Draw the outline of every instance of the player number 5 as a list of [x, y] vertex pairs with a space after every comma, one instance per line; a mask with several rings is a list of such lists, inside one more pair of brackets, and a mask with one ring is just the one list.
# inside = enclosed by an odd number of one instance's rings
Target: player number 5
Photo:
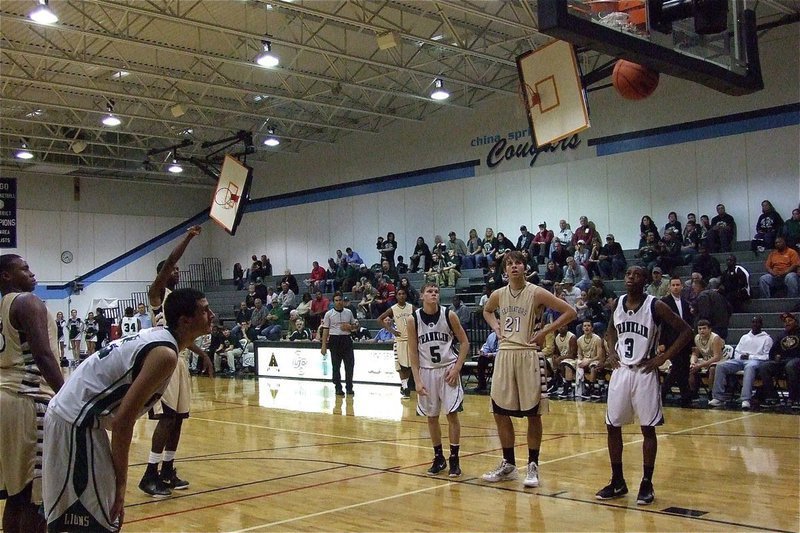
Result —
[[435, 363], [439, 363], [441, 360], [441, 356], [439, 352], [439, 347], [437, 346], [433, 346], [429, 349], [430, 353], [430, 357], [432, 362]]

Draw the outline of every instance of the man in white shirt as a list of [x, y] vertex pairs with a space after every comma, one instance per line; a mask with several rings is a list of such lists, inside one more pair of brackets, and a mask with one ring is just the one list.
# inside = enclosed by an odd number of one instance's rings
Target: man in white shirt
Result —
[[740, 370], [744, 370], [743, 384], [741, 394], [741, 409], [750, 409], [753, 384], [759, 367], [769, 360], [769, 354], [774, 340], [767, 333], [762, 331], [763, 322], [761, 316], [754, 316], [752, 320], [752, 327], [750, 331], [742, 336], [736, 347], [733, 358], [718, 365], [712, 393], [714, 398], [708, 403], [710, 407], [721, 407], [726, 399], [725, 389], [729, 375], [734, 375]]

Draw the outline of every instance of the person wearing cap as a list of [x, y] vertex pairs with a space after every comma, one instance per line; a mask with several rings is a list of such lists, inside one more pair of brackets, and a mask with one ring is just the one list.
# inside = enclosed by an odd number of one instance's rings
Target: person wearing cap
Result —
[[547, 229], [546, 222], [543, 221], [538, 224], [539, 230], [534, 236], [530, 248], [531, 257], [536, 257], [538, 264], [544, 264], [549, 256], [550, 249], [550, 245], [554, 237], [553, 231]]
[[669, 294], [669, 284], [663, 280], [663, 273], [661, 267], [655, 267], [652, 271], [652, 282], [646, 287], [645, 293], [660, 299]]
[[459, 269], [464, 258], [467, 254], [467, 247], [463, 240], [457, 237], [455, 232], [452, 231], [448, 233], [449, 239], [445, 245], [447, 254], [453, 261]]
[[520, 232], [515, 249], [521, 251], [528, 250], [533, 242], [533, 234], [530, 233], [525, 225], [521, 225], [520, 228]]
[[627, 262], [621, 245], [616, 241], [613, 234], [606, 235], [606, 244], [600, 248], [598, 258], [598, 268], [603, 279], [623, 279], [627, 266]]
[[577, 302], [581, 295], [581, 290], [575, 285], [575, 281], [573, 277], [568, 275], [565, 275], [562, 281], [562, 288], [563, 299], [575, 309]]
[[377, 317], [396, 303], [396, 289], [390, 278], [384, 275], [378, 277], [377, 296], [370, 305], [371, 317]]
[[571, 277], [578, 289], [583, 290], [587, 290], [591, 285], [591, 280], [589, 276], [588, 271], [585, 267], [577, 262], [574, 257], [567, 257], [565, 266], [563, 270], [564, 274], [564, 278]]
[[763, 384], [762, 389], [762, 396], [769, 401], [777, 397], [774, 386], [775, 379], [783, 375], [786, 381], [790, 403], [793, 410], [800, 410], [800, 324], [796, 315], [784, 311], [780, 317], [784, 324], [784, 330], [774, 343], [770, 352], [770, 360], [760, 367], [758, 372]]

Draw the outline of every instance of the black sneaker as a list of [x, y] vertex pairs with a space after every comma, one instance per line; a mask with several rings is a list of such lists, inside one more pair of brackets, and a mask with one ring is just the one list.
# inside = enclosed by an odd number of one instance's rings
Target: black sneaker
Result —
[[459, 458], [455, 456], [451, 456], [449, 459], [449, 477], [460, 477], [462, 473], [459, 463]]
[[407, 387], [403, 388], [402, 386], [400, 391], [402, 400], [403, 399], [410, 399], [411, 395], [410, 393], [410, 389]]
[[628, 493], [628, 489], [624, 479], [622, 481], [616, 484], [612, 482], [596, 493], [596, 498], [599, 500], [607, 500], [622, 497]]
[[434, 457], [433, 462], [431, 466], [426, 472], [430, 475], [437, 475], [445, 469], [449, 467], [444, 456], [438, 455]]
[[653, 486], [651, 481], [646, 479], [642, 479], [637, 497], [637, 505], [647, 505], [651, 504], [654, 500], [654, 491]]
[[354, 391], [352, 390], [348, 390], [347, 393], [348, 396], [354, 396]]
[[144, 476], [138, 486], [143, 492], [155, 498], [163, 498], [171, 496], [171, 490], [163, 483], [158, 479], [154, 477]]
[[184, 490], [188, 488], [190, 484], [189, 482], [178, 477], [176, 469], [172, 469], [172, 472], [165, 472], [163, 469], [160, 476], [161, 483], [170, 489], [175, 490]]
[[335, 396], [345, 396], [345, 394], [343, 390], [336, 390], [335, 394], [337, 395]]

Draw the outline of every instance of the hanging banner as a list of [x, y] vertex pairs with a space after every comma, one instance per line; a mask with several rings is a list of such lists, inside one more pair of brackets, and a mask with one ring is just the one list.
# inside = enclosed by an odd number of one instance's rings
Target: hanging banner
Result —
[[17, 220], [17, 185], [16, 178], [0, 178], [0, 248], [17, 248], [17, 234], [16, 230]]

